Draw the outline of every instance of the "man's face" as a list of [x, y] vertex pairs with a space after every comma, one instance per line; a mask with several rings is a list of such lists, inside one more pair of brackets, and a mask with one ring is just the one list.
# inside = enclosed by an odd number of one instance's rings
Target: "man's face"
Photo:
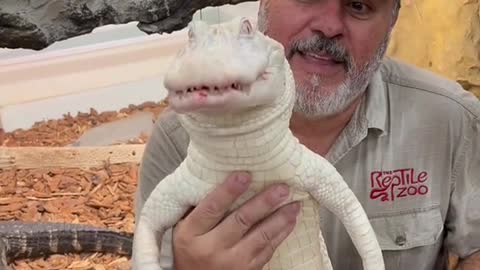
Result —
[[361, 1], [339, 0], [260, 0], [259, 27], [264, 33], [283, 44], [297, 84], [297, 101], [295, 107], [295, 111], [309, 118], [316, 118], [328, 116], [341, 112], [355, 99], [363, 92], [385, 52], [394, 18], [393, 14], [394, 0], [371, 0]]

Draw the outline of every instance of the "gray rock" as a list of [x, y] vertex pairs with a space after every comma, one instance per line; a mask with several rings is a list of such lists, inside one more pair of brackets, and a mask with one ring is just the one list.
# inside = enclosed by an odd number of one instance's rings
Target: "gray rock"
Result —
[[37, 50], [43, 49], [58, 41], [89, 33], [97, 27], [112, 24], [123, 24], [138, 21], [137, 27], [142, 31], [148, 34], [160, 33], [170, 33], [184, 28], [192, 19], [194, 13], [198, 10], [208, 6], [220, 6], [226, 4], [236, 4], [253, 0], [107, 0], [5, 0], [0, 0], [0, 47], [11, 48], [21, 48]]

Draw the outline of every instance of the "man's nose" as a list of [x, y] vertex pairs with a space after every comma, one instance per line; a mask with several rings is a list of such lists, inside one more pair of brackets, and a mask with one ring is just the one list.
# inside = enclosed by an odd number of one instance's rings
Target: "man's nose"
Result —
[[336, 38], [341, 37], [344, 33], [345, 29], [344, 14], [343, 10], [344, 8], [341, 0], [322, 0], [313, 6], [311, 12], [312, 12], [311, 31], [314, 32], [320, 32], [328, 38]]

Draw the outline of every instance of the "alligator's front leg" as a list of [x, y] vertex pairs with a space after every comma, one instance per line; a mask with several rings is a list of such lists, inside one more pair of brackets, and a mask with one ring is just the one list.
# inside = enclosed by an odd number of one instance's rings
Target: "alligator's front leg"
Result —
[[5, 241], [6, 240], [1, 237], [0, 238], [0, 270], [11, 270], [9, 266], [8, 267], [7, 254], [7, 245]]
[[385, 270], [382, 252], [373, 229], [365, 212], [357, 198], [333, 165], [322, 157], [307, 151], [307, 160], [301, 177], [305, 190], [311, 194], [313, 198], [317, 200], [319, 204], [325, 207], [336, 215], [345, 227], [357, 250], [362, 259], [363, 269], [368, 270]]
[[209, 191], [209, 185], [200, 181], [196, 181], [196, 185], [188, 184], [184, 176], [178, 168], [175, 173], [168, 176], [159, 183], [148, 198], [143, 207], [139, 221], [135, 228], [132, 255], [132, 266], [134, 270], [162, 270], [159, 262], [161, 242], [166, 230], [173, 227], [196, 201], [198, 201], [205, 196]]

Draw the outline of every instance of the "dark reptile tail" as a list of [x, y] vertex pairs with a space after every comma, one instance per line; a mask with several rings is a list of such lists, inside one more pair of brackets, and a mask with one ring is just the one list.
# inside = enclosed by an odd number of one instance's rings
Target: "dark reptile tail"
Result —
[[8, 260], [13, 260], [25, 258], [37, 258], [53, 254], [86, 253], [97, 252], [131, 256], [132, 248], [133, 234], [112, 231], [112, 230], [89, 226], [73, 224], [53, 223], [34, 223], [12, 222], [0, 222], [0, 236], [6, 239]]

